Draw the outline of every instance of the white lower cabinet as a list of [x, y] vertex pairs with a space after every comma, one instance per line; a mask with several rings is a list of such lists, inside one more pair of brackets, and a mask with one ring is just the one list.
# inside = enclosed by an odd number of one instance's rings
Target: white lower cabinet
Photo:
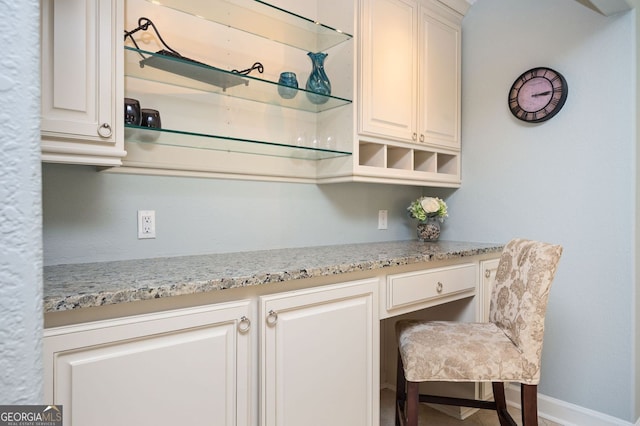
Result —
[[248, 426], [250, 407], [250, 344], [249, 301], [207, 306], [55, 328], [46, 330], [44, 338], [45, 370], [45, 401], [63, 405], [64, 422], [65, 426], [190, 425]]
[[267, 296], [260, 298], [261, 324], [260, 374], [261, 426], [370, 426], [379, 424], [379, 328], [377, 290], [379, 283], [377, 278]]
[[[245, 426], [253, 425], [308, 426], [377, 426], [379, 416], [379, 355], [378, 278], [279, 293], [259, 298], [261, 321], [251, 322], [258, 298], [252, 296], [248, 300], [51, 328], [44, 331], [45, 401], [63, 405], [64, 424], [68, 426], [188, 425]], [[252, 343], [260, 340], [260, 354], [253, 356], [259, 351]], [[259, 404], [260, 420], [255, 416]]]

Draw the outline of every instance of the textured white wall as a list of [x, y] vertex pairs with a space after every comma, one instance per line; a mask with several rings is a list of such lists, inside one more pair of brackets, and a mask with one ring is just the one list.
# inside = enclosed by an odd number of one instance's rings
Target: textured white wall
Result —
[[[447, 239], [466, 239], [478, 241], [505, 241], [516, 236], [533, 238], [563, 244], [564, 252], [549, 304], [540, 390], [543, 394], [623, 419], [635, 421], [633, 410], [636, 375], [634, 356], [634, 293], [635, 135], [635, 51], [634, 12], [606, 18], [572, 1], [544, 0], [481, 0], [472, 7], [463, 22], [463, 187], [449, 197], [450, 222], [444, 234]], [[507, 107], [507, 95], [511, 84], [521, 72], [538, 65], [549, 66], [563, 73], [568, 80], [569, 93], [565, 108], [552, 120], [538, 125], [527, 125], [512, 117]]]
[[41, 350], [42, 316], [41, 200], [39, 114], [39, 2], [34, 0], [20, 2], [0, 1], [0, 45], [2, 49], [0, 60], [0, 267], [0, 404], [31, 404], [42, 403], [42, 354]]
[[[635, 344], [634, 346], [635, 362], [634, 366], [635, 370], [635, 384], [634, 393], [635, 397], [634, 410], [634, 418], [640, 418], [640, 275], [638, 272], [638, 265], [640, 265], [640, 187], [636, 184], [635, 209], [635, 245], [634, 270], [635, 276], [634, 319], [633, 323]], [[640, 121], [640, 89], [638, 85], [640, 79], [640, 0], [630, 0], [634, 8], [635, 20], [635, 69], [636, 73], [635, 80], [635, 90], [636, 94], [635, 111], [636, 135], [635, 133], [636, 147], [640, 142], [640, 133], [638, 132], [637, 125]], [[638, 165], [640, 165], [640, 150], [636, 149], [635, 172], [634, 181], [638, 182], [639, 177], [638, 172]]]

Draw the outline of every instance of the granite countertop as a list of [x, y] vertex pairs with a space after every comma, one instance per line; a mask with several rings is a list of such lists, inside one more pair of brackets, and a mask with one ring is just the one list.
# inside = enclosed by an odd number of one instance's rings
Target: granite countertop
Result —
[[335, 275], [352, 272], [374, 270], [388, 267], [500, 252], [503, 246], [499, 244], [444, 241], [425, 243], [417, 241], [396, 241], [390, 242], [355, 244], [188, 256], [49, 266], [44, 267], [44, 312], [61, 311], [220, 290], [316, 277]]

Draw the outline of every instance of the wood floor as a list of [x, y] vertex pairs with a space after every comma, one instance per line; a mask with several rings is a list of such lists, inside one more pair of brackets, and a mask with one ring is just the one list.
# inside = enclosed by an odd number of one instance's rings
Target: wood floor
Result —
[[[425, 404], [420, 404], [420, 426], [499, 426], [499, 422], [495, 412], [487, 410], [481, 410], [464, 420], [459, 420], [449, 416], [429, 407]], [[380, 426], [394, 426], [394, 392], [386, 389], [381, 391], [381, 411]], [[509, 407], [509, 411], [516, 422], [521, 425], [519, 410]], [[563, 426], [540, 417], [539, 422], [539, 426]]]

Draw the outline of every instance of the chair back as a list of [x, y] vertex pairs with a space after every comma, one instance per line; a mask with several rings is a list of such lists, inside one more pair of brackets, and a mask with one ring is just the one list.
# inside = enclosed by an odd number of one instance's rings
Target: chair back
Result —
[[501, 255], [491, 299], [489, 320], [501, 328], [512, 342], [521, 350], [525, 364], [524, 368], [530, 382], [539, 381], [545, 316], [549, 292], [562, 252], [562, 246], [522, 239], [513, 239], [505, 246]]

